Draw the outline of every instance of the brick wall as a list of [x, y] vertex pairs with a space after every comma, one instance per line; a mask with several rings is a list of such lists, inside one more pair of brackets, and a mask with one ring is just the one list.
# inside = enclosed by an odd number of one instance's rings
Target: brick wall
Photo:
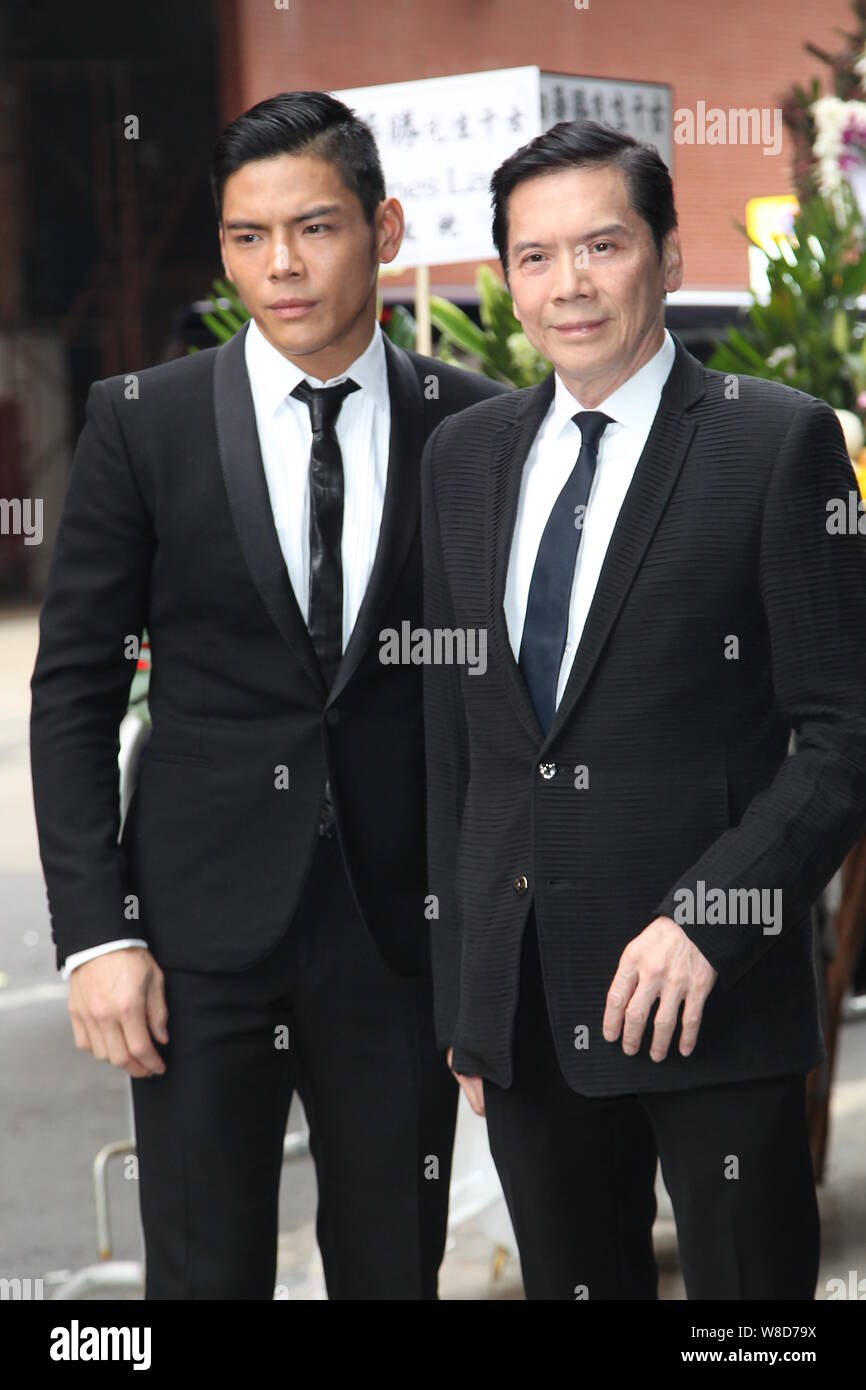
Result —
[[[794, 80], [806, 84], [827, 70], [803, 50], [805, 40], [833, 50], [841, 45], [833, 27], [851, 28], [848, 0], [788, 0], [784, 6], [765, 0], [729, 0], [728, 4], [702, 4], [700, 0], [590, 0], [587, 10], [574, 9], [574, 0], [369, 0], [289, 0], [289, 10], [277, 9], [273, 0], [221, 0], [222, 111], [226, 121], [257, 101], [282, 90], [339, 88], [530, 64], [555, 72], [670, 83], [674, 107], [773, 107]], [[674, 182], [685, 256], [687, 289], [741, 289], [748, 285], [746, 243], [731, 221], [743, 222], [748, 198], [791, 191], [788, 138], [777, 157], [769, 157], [756, 145], [674, 145]], [[474, 279], [473, 267], [437, 267], [433, 277], [439, 285]]]

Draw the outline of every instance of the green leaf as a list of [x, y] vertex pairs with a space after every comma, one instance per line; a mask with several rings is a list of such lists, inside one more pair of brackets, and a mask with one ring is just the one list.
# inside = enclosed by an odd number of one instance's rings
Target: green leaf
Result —
[[228, 327], [221, 321], [221, 319], [210, 313], [202, 313], [201, 318], [206, 327], [210, 330], [220, 343], [226, 342], [233, 337], [235, 330]]
[[411, 350], [415, 349], [416, 335], [416, 320], [409, 310], [404, 306], [399, 304], [394, 306], [384, 331], [390, 340], [396, 345], [402, 348]]
[[488, 342], [484, 333], [463, 310], [449, 301], [437, 296], [431, 296], [431, 321], [452, 343], [479, 358], [483, 363], [488, 357]]

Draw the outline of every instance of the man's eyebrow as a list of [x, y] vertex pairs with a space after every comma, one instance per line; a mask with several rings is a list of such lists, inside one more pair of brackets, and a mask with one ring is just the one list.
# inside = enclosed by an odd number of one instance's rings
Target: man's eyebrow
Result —
[[335, 213], [341, 211], [341, 204], [319, 205], [298, 214], [292, 219], [295, 224]]
[[[292, 223], [296, 224], [304, 222], [340, 211], [340, 205], [335, 204], [321, 205], [303, 211], [292, 218]], [[227, 230], [247, 230], [262, 231], [269, 230], [266, 225], [250, 220], [235, 218], [226, 221], [224, 225]]]
[[603, 226], [592, 231], [584, 237], [580, 239], [583, 243], [591, 242], [604, 236], [630, 234], [630, 228], [624, 224], [614, 222]]
[[[611, 223], [596, 229], [579, 238], [577, 244], [583, 244], [590, 243], [604, 236], [630, 234], [630, 230], [625, 224]], [[549, 249], [550, 244], [535, 240], [527, 240], [516, 243], [511, 252], [512, 255], [517, 255], [528, 249], [535, 249], [542, 250]]]

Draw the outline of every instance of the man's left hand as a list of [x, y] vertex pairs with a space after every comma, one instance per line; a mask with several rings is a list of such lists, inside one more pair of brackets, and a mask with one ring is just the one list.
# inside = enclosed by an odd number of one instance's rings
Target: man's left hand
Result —
[[717, 978], [717, 972], [676, 922], [668, 917], [658, 917], [627, 945], [620, 958], [615, 976], [608, 991], [602, 1029], [605, 1040], [615, 1043], [622, 1029], [622, 1050], [629, 1055], [637, 1054], [653, 1004], [659, 999], [650, 1052], [651, 1060], [660, 1061], [666, 1056], [676, 1025], [680, 1004], [684, 1004], [679, 1047], [681, 1056], [688, 1056], [695, 1047], [701, 1022], [704, 1004]]

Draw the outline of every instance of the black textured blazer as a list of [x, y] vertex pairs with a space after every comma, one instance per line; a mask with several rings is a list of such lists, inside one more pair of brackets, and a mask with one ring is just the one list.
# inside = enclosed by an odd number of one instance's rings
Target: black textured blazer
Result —
[[[420, 458], [426, 437], [445, 415], [505, 389], [479, 376], [397, 348], [385, 339], [391, 412], [390, 446], [382, 523], [372, 573], [333, 687], [326, 690], [311, 640], [294, 594], [274, 526], [245, 361], [243, 328], [225, 345], [138, 373], [138, 398], [129, 400], [123, 376], [94, 383], [64, 505], [40, 622], [39, 652], [32, 680], [31, 753], [36, 815], [58, 963], [74, 951], [126, 936], [143, 936], [164, 968], [237, 970], [264, 956], [287, 930], [312, 860], [326, 777], [330, 777], [341, 843], [356, 901], [388, 964], [401, 975], [429, 972], [429, 930], [425, 915], [424, 753], [421, 667], [381, 663], [379, 630], [421, 622]], [[118, 845], [118, 730], [136, 663], [125, 658], [127, 638], [147, 626], [154, 658], [149, 702], [153, 728]], [[127, 894], [139, 899], [139, 919], [124, 916]]]
[[[590, 1095], [665, 1090], [808, 1070], [822, 1059], [809, 907], [866, 826], [866, 535], [828, 531], [827, 503], [857, 490], [840, 427], [828, 405], [781, 385], [707, 371], [675, 337], [676, 360], [614, 530], [564, 695], [545, 739], [509, 643], [502, 601], [523, 463], [553, 395], [553, 381], [477, 405], [439, 427], [428, 442], [421, 470], [427, 627], [486, 629], [488, 666], [484, 676], [453, 664], [425, 668], [430, 892], [438, 898], [438, 918], [431, 922], [438, 1043], [453, 1044], [455, 1069], [509, 1086], [522, 930], [531, 904], [536, 912], [547, 1000], [561, 1068], [573, 1090]], [[666, 1060], [651, 1062], [652, 1017], [634, 1057], [601, 1037], [605, 998], [623, 948], [657, 915], [675, 916], [678, 888], [699, 893], [764, 888], [782, 891], [782, 928], [773, 935], [739, 908], [739, 923], [683, 925], [718, 973], [692, 1056], [679, 1056], [677, 1028]], [[798, 752], [786, 757], [792, 728], [798, 731]]]

